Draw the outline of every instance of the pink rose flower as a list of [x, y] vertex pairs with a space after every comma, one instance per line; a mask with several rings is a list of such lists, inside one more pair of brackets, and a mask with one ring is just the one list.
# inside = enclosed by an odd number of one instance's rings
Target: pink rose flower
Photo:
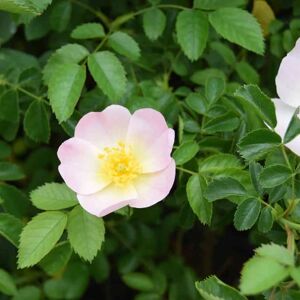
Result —
[[[300, 78], [300, 40], [299, 38], [294, 48], [283, 59], [280, 65], [278, 73], [276, 79], [276, 83], [277, 93], [280, 99], [272, 99], [274, 103], [276, 112], [277, 124], [275, 131], [283, 138], [288, 127], [290, 121], [297, 107], [300, 106], [300, 86], [299, 82]], [[300, 154], [300, 135], [293, 139], [293, 140], [286, 144], [286, 146], [299, 156]]]
[[117, 105], [112, 105], [100, 112], [91, 112], [82, 117], [75, 129], [75, 136], [67, 140], [58, 148], [58, 155], [60, 162], [59, 171], [66, 184], [77, 193], [77, 197], [81, 206], [90, 213], [97, 216], [104, 216], [127, 205], [136, 208], [142, 208], [151, 206], [165, 198], [170, 191], [175, 179], [175, 163], [171, 156], [174, 139], [174, 130], [169, 128], [162, 114], [152, 109], [139, 109], [132, 114], [124, 107]]

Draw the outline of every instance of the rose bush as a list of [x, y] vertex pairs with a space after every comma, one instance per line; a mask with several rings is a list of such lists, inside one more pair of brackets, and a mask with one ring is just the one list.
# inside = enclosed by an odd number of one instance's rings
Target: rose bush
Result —
[[88, 299], [181, 300], [298, 299], [300, 295], [299, 236], [300, 230], [299, 147], [300, 61], [300, 1], [251, 0], [122, 0], [118, 1], [70, 0], [0, 0], [0, 291], [0, 299], [26, 300], [49, 299]]

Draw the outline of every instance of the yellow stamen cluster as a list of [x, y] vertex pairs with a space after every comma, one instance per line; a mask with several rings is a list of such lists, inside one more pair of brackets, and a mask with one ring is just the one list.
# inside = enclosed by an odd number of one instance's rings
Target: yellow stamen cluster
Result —
[[104, 152], [97, 157], [102, 160], [102, 164], [100, 172], [102, 176], [106, 177], [111, 182], [118, 186], [125, 186], [132, 182], [141, 172], [141, 166], [139, 162], [133, 154], [131, 148], [127, 146], [122, 142], [118, 142], [117, 146], [113, 147], [108, 147], [104, 148]]

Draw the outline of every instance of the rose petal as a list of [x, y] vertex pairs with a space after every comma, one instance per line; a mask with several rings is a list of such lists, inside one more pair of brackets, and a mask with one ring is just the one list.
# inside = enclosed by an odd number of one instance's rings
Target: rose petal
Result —
[[105, 147], [109, 147], [115, 144], [120, 141], [125, 141], [128, 127], [131, 116], [130, 112], [125, 108], [119, 105], [112, 105], [109, 106], [101, 112], [92, 112], [87, 114], [81, 118], [76, 127], [75, 132], [75, 137], [83, 139], [93, 144], [101, 149]]
[[290, 106], [297, 107], [300, 105], [300, 86], [299, 82], [300, 74], [300, 40], [299, 38], [295, 46], [283, 59], [280, 65], [276, 80], [277, 93], [280, 99]]
[[174, 141], [174, 131], [168, 127], [162, 114], [152, 109], [139, 109], [132, 115], [128, 129], [127, 139], [127, 143], [132, 146], [133, 151], [142, 165], [142, 172], [144, 173], [155, 172], [164, 169], [169, 164], [171, 159], [170, 155]]
[[79, 201], [81, 206], [87, 211], [92, 214], [97, 216], [102, 217], [127, 205], [128, 205], [131, 200], [136, 199], [137, 195], [135, 188], [131, 186], [124, 188], [113, 185], [109, 185], [108, 187], [97, 193], [90, 195], [76, 195]]
[[170, 164], [171, 160], [171, 153], [174, 141], [175, 134], [173, 129], [167, 129], [155, 141], [146, 148], [137, 146], [134, 150], [135, 155], [141, 163], [142, 167], [142, 174], [149, 173], [160, 171], [166, 168]]
[[140, 109], [134, 112], [130, 120], [127, 136], [127, 142], [134, 145], [136, 144], [140, 144], [146, 147], [146, 148], [150, 146], [164, 131], [168, 129], [166, 122], [162, 114], [155, 110], [148, 108], [144, 109]]
[[168, 167], [162, 171], [156, 173], [146, 174], [140, 176], [135, 183], [135, 187], [138, 195], [138, 199], [131, 201], [129, 205], [136, 208], [142, 208], [151, 206], [164, 199], [169, 193], [174, 183], [176, 170], [175, 161], [172, 159]]
[[[283, 140], [286, 131], [295, 111], [295, 108], [288, 105], [283, 102], [279, 99], [272, 99], [274, 103], [275, 107], [277, 121], [277, 125], [275, 129], [274, 129], [276, 133], [282, 137]], [[300, 136], [296, 136], [293, 140], [286, 144], [284, 145], [287, 147], [295, 153], [295, 154], [300, 155]]]
[[100, 190], [109, 184], [106, 178], [102, 177], [99, 172], [101, 168], [101, 160], [98, 158], [99, 152], [97, 148], [91, 144], [83, 140], [76, 138], [71, 138], [63, 143], [58, 150], [58, 157], [61, 163], [59, 167], [59, 171], [62, 177], [68, 186], [77, 193], [86, 194], [94, 193]]

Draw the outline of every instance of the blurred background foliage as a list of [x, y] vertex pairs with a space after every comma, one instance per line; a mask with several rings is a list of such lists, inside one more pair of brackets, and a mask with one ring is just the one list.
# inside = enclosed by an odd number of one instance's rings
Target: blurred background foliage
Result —
[[[0, 283], [1, 299], [130, 299], [141, 300], [246, 299], [233, 287], [238, 288], [251, 299], [300, 299], [299, 289], [300, 277], [296, 262], [298, 233], [300, 220], [298, 157], [282, 147], [281, 140], [272, 130], [277, 123], [270, 97], [276, 97], [275, 78], [281, 59], [293, 48], [300, 33], [300, 1], [187, 0], [119, 0], [115, 1], [73, 0], [0, 0], [0, 197], [1, 203], [0, 224]], [[62, 182], [57, 171], [58, 162], [56, 151], [61, 142], [73, 135], [74, 127], [81, 116], [90, 111], [99, 111], [113, 103], [124, 105], [132, 111], [144, 107], [152, 107], [162, 112], [177, 134], [174, 155], [178, 168], [176, 184], [166, 200], [150, 208], [138, 210], [125, 209], [105, 217], [105, 240], [100, 234], [96, 257], [90, 262], [83, 250], [78, 250], [67, 232], [62, 233], [54, 248], [45, 242], [46, 255], [36, 266], [17, 269], [19, 237], [23, 227], [42, 210], [53, 210], [42, 205], [41, 200], [55, 198], [51, 189], [43, 190], [35, 197], [31, 192], [47, 182]], [[244, 278], [240, 285], [240, 273], [244, 263], [253, 256], [253, 249], [272, 242], [282, 247], [258, 251], [258, 260], [244, 270]], [[66, 213], [73, 203], [59, 209]], [[218, 276], [204, 280], [209, 274]], [[286, 253], [286, 244], [292, 255]]]

